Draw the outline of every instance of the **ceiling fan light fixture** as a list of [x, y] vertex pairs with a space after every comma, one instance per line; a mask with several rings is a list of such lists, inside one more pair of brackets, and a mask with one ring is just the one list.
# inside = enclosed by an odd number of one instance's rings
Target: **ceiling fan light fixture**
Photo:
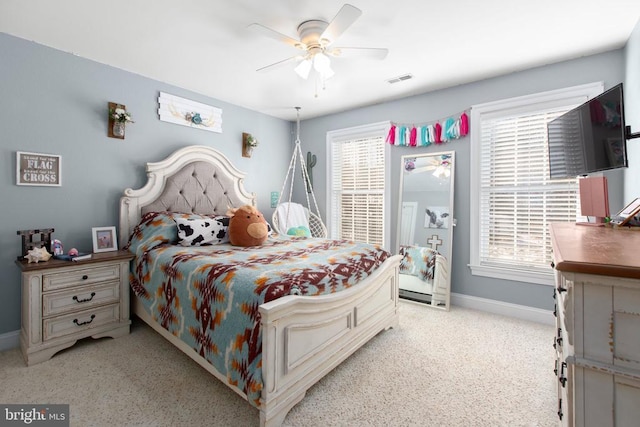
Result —
[[302, 78], [306, 80], [308, 77], [312, 67], [312, 62], [310, 59], [306, 59], [301, 62], [295, 68], [295, 72]]
[[321, 53], [314, 54], [313, 63], [314, 69], [319, 73], [323, 75], [330, 74], [334, 74], [330, 67], [330, 60], [325, 54]]
[[449, 178], [451, 173], [449, 168], [445, 166], [441, 165], [439, 165], [433, 173], [434, 177], [443, 179], [444, 178]]
[[322, 72], [321, 75], [323, 79], [323, 80], [327, 80], [334, 76], [335, 74], [335, 73], [330, 67], [326, 67], [328, 68]]

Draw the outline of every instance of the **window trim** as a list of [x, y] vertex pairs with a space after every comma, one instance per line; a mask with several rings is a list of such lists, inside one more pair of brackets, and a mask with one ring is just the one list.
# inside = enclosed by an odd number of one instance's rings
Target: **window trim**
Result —
[[554, 286], [554, 273], [550, 266], [548, 272], [532, 271], [525, 269], [511, 268], [483, 265], [480, 261], [480, 245], [481, 241], [480, 214], [480, 124], [483, 119], [502, 116], [507, 112], [525, 112], [543, 108], [551, 108], [562, 105], [572, 105], [577, 106], [598, 95], [604, 91], [604, 82], [596, 82], [582, 85], [485, 103], [472, 106], [470, 120], [471, 124], [470, 131], [471, 154], [470, 159], [470, 267], [472, 275], [522, 282]]
[[[332, 220], [332, 199], [331, 195], [332, 185], [331, 181], [333, 172], [331, 155], [332, 151], [332, 144], [349, 140], [376, 137], [381, 137], [385, 139], [389, 130], [391, 125], [391, 121], [384, 121], [375, 123], [328, 131], [326, 135], [326, 151], [328, 160], [326, 163], [326, 203], [327, 221], [326, 225], [330, 235], [333, 227]], [[385, 169], [384, 173], [385, 181], [385, 188], [383, 194], [383, 212], [384, 216], [383, 227], [383, 247], [390, 251], [390, 198], [389, 193], [390, 189], [387, 184], [391, 182], [390, 160], [391, 158], [390, 145], [385, 142]]]

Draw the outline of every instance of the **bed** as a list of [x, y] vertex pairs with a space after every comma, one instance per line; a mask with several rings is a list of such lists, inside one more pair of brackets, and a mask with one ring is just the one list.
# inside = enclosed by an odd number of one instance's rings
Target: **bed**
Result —
[[[205, 251], [212, 257], [211, 271], [243, 265], [233, 270], [239, 276], [251, 271], [268, 248], [238, 248], [235, 253], [225, 244], [192, 248], [174, 247], [165, 242], [157, 246], [133, 248], [139, 255], [132, 263], [132, 311], [164, 337], [259, 410], [261, 427], [281, 425], [289, 410], [304, 397], [310, 387], [381, 331], [398, 326], [398, 278], [401, 256], [367, 250], [359, 264], [375, 267], [354, 276], [341, 277], [341, 286], [322, 292], [316, 289], [307, 296], [296, 285], [298, 279], [283, 275], [279, 289], [285, 289], [283, 294], [266, 298], [257, 306], [255, 324], [248, 334], [247, 341], [256, 345], [248, 363], [237, 363], [245, 373], [250, 363], [257, 371], [251, 374], [251, 381], [244, 381], [212, 362], [200, 343], [206, 341], [209, 348], [213, 348], [210, 342], [200, 339], [198, 345], [180, 337], [179, 329], [187, 329], [186, 323], [167, 327], [167, 320], [175, 319], [176, 313], [170, 310], [166, 316], [154, 314], [149, 307], [149, 298], [136, 282], [135, 277], [155, 277], [151, 269], [156, 261], [150, 262], [149, 271], [142, 273], [143, 263], [174, 252], [183, 258], [201, 259]], [[165, 215], [185, 215], [224, 216], [229, 206], [256, 205], [256, 196], [244, 190], [244, 174], [234, 167], [223, 154], [207, 146], [189, 146], [178, 150], [162, 161], [146, 164], [147, 182], [141, 189], [126, 189], [120, 203], [120, 243], [123, 248], [129, 243], [129, 235], [141, 236], [141, 224], [160, 224]], [[328, 247], [351, 244], [347, 242], [272, 236], [265, 246], [291, 246], [284, 264], [312, 256], [305, 253], [296, 258], [290, 256], [313, 246]], [[176, 306], [184, 313], [197, 304], [184, 295]], [[202, 288], [201, 280], [188, 284], [183, 283], [173, 288], [181, 292], [185, 289]], [[234, 316], [238, 316], [229, 302], [229, 311], [222, 310], [231, 327], [235, 327]], [[173, 277], [193, 276], [191, 272], [174, 270]], [[227, 285], [238, 277], [228, 274], [220, 279]], [[208, 266], [191, 269], [194, 278]], [[303, 270], [292, 265], [291, 271]], [[192, 310], [201, 313], [200, 305]], [[229, 346], [224, 353], [228, 359]], [[203, 314], [194, 314], [199, 320]]]
[[448, 269], [446, 258], [437, 251], [431, 248], [412, 245], [400, 245], [399, 254], [403, 257], [400, 263], [399, 274], [399, 286], [401, 291], [409, 291], [410, 293], [422, 295], [430, 295], [429, 301], [430, 305], [438, 307], [448, 307], [449, 303], [449, 290]]

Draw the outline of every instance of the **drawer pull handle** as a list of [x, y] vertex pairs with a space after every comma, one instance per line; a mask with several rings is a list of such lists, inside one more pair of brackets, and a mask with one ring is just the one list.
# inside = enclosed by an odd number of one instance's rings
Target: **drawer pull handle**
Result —
[[567, 290], [566, 288], [559, 286], [557, 289], [559, 293], [566, 292]]
[[91, 301], [96, 294], [95, 292], [91, 292], [91, 294], [89, 298], [82, 299], [78, 299], [78, 297], [74, 295], [72, 299], [79, 303], [81, 303]]
[[562, 399], [559, 399], [558, 407], [558, 411], [557, 413], [560, 420], [562, 420], [563, 416], [562, 403]]
[[565, 368], [567, 367], [567, 363], [562, 361], [560, 374], [559, 381], [562, 385], [563, 389], [566, 386], [567, 378], [565, 375]]
[[82, 280], [87, 280], [88, 279], [88, 275], [83, 275], [82, 278]]
[[83, 322], [78, 322], [78, 319], [74, 319], [73, 322], [75, 324], [78, 326], [80, 326], [84, 325], [89, 324], [94, 320], [95, 316], [95, 314], [92, 314], [90, 320]]

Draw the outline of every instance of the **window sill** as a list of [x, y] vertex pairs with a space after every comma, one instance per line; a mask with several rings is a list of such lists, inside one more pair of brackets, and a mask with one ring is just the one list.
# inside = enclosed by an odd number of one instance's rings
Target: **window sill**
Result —
[[524, 270], [519, 270], [511, 268], [505, 268], [493, 266], [469, 265], [471, 269], [472, 275], [508, 280], [520, 282], [530, 283], [551, 286], [555, 286], [555, 280], [553, 271], [545, 272], [536, 272]]

